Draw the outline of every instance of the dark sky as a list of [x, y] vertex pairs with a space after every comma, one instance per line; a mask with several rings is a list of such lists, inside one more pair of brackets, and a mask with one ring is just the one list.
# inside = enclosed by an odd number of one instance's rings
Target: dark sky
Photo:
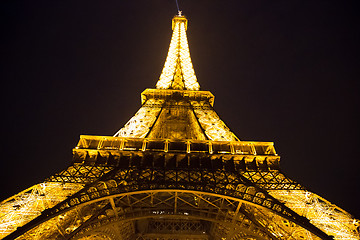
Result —
[[[359, 122], [359, 31], [357, 7], [349, 1], [259, 0], [236, 1], [180, 0], [179, 5], [189, 20], [188, 37], [193, 64], [202, 90], [210, 90], [215, 96], [215, 109], [224, 121], [240, 139], [251, 141], [273, 141], [281, 160], [282, 171], [308, 188], [360, 218], [359, 199], [360, 195]], [[0, 47], [2, 104], [1, 171], [1, 200], [30, 186], [63, 169], [71, 163], [71, 150], [76, 145], [80, 134], [113, 135], [140, 108], [140, 93], [146, 88], [154, 88], [163, 66], [171, 37], [171, 19], [176, 13], [175, 0], [129, 1], [114, 0], [100, 1], [48, 1], [22, 1], [10, 0], [0, 2], [1, 30], [1, 43]]]

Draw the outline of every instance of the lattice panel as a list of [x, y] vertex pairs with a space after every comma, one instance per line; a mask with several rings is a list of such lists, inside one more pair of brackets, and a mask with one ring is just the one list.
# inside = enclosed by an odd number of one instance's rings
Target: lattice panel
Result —
[[194, 111], [202, 127], [205, 131], [205, 133], [210, 140], [217, 141], [238, 141], [238, 139], [230, 130], [220, 118], [217, 114], [212, 108], [208, 102], [203, 102], [191, 101], [191, 103], [194, 107]]
[[252, 215], [251, 218], [259, 224], [263, 226], [270, 234], [270, 236], [274, 236], [276, 240], [277, 239], [308, 239], [315, 240], [315, 239], [319, 240], [322, 239], [318, 237], [311, 232], [307, 230], [295, 223], [270, 212], [259, 208], [252, 208], [249, 206], [245, 206], [245, 210]]
[[0, 238], [4, 237], [40, 215], [43, 210], [51, 208], [68, 197], [77, 192], [84, 186], [82, 184], [62, 183], [55, 183], [45, 182], [34, 186], [0, 203]]
[[190, 55], [188, 43], [186, 35], [185, 23], [180, 24], [180, 35], [182, 36], [180, 39], [180, 46], [179, 53], [182, 69], [183, 76], [185, 85], [185, 88], [189, 90], [197, 90], [201, 89], [197, 81], [196, 77], [191, 60]]
[[186, 233], [199, 234], [203, 233], [207, 231], [203, 223], [198, 220], [188, 220], [160, 219], [155, 219], [150, 221], [149, 226], [149, 230], [147, 231], [154, 233], [163, 233], [178, 234]]
[[298, 183], [285, 176], [282, 172], [275, 170], [271, 171], [241, 171], [241, 174], [252, 182], [256, 184], [258, 186], [263, 189], [270, 190], [278, 190], [282, 189], [293, 190], [303, 190], [304, 188]]
[[293, 190], [289, 191], [283, 190], [278, 191], [269, 191], [270, 194], [281, 201], [287, 206], [302, 216], [309, 218], [310, 222], [328, 234], [333, 236], [337, 239], [342, 240], [354, 240], [360, 238], [359, 231], [359, 220], [355, 219], [348, 213], [335, 205], [313, 193], [305, 190]]
[[[78, 228], [85, 222], [106, 206], [106, 202], [102, 201], [97, 201], [99, 202], [87, 205], [83, 205], [53, 217], [37, 226], [16, 239], [18, 240], [37, 239], [41, 240], [44, 239], [67, 239], [67, 236], [76, 229]], [[111, 237], [111, 232], [107, 232], [108, 237]], [[111, 238], [114, 239], [114, 237]]]
[[109, 166], [93, 165], [88, 165], [76, 163], [73, 164], [66, 169], [60, 172], [55, 174], [48, 179], [47, 180], [47, 181], [52, 182], [57, 182], [68, 183], [66, 182], [75, 183], [88, 184], [98, 179], [113, 169], [114, 168]]
[[163, 100], [154, 99], [150, 99], [146, 101], [146, 102], [130, 120], [126, 123], [124, 127], [119, 130], [113, 137], [135, 137], [140, 138], [145, 137], [149, 130], [151, 128], [160, 112]]
[[156, 122], [147, 136], [147, 138], [152, 139], [190, 139], [205, 140], [206, 138], [200, 127], [188, 101], [170, 101], [163, 105], [163, 109], [160, 114]]

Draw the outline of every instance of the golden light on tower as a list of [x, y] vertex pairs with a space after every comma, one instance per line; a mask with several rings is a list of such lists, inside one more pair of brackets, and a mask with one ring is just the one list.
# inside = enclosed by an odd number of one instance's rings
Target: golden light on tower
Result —
[[[156, 86], [157, 90], [151, 89], [146, 89], [142, 94], [142, 106], [138, 111], [114, 136], [117, 137], [136, 137], [159, 138], [185, 138], [201, 140], [226, 141], [240, 141], [230, 130], [213, 109], [214, 96], [208, 91], [199, 91], [200, 87], [195, 74], [191, 60], [186, 33], [188, 21], [179, 10], [179, 14], [172, 19], [172, 28], [173, 32], [167, 57], [161, 74]], [[172, 111], [171, 115], [177, 114], [176, 121], [172, 124], [169, 120], [165, 120], [168, 111], [166, 105], [168, 104], [166, 100], [171, 98], [176, 95], [195, 100], [195, 101], [183, 101], [179, 102], [183, 107]], [[186, 130], [184, 125], [190, 125], [190, 128]], [[185, 118], [180, 121], [179, 116]], [[202, 101], [196, 101], [197, 99], [202, 99]], [[180, 123], [183, 122], [182, 127]]]
[[147, 89], [141, 93], [141, 109], [113, 136], [92, 136], [82, 135], [77, 145], [73, 150], [73, 162], [71, 166], [40, 183], [0, 203], [0, 238], [11, 239], [138, 239], [196, 239], [201, 240], [216, 239], [317, 239], [355, 240], [360, 239], [358, 230], [359, 222], [347, 212], [307, 189], [281, 172], [279, 164], [280, 159], [272, 142], [240, 141], [219, 117], [213, 108], [214, 96], [208, 91], [201, 91], [191, 61], [186, 34], [188, 20], [180, 13], [172, 19], [173, 34], [165, 64], [155, 89]]
[[190, 56], [189, 48], [186, 33], [188, 21], [179, 11], [179, 14], [172, 19], [172, 26], [173, 32], [168, 53], [162, 72], [156, 86], [159, 89], [177, 89], [198, 90], [200, 89], [193, 67]]

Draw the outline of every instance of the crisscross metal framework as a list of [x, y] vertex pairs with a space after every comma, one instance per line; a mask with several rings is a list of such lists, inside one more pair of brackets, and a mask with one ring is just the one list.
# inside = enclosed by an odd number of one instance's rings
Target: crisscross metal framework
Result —
[[[279, 229], [272, 231], [276, 226], [265, 225], [265, 219], [273, 218], [282, 219], [277, 222], [290, 223], [296, 228], [284, 230], [283, 236], [291, 236], [295, 230], [303, 235], [310, 234], [316, 239], [316, 235], [327, 239], [327, 235], [270, 195], [265, 191], [266, 186], [262, 189], [241, 174], [241, 166], [246, 173], [246, 166], [239, 164], [234, 156], [228, 159], [208, 153], [184, 153], [131, 151], [118, 151], [119, 157], [118, 161], [111, 160], [111, 154], [101, 156], [98, 149], [96, 156], [101, 159], [102, 163], [97, 159], [90, 158], [87, 154], [74, 155], [75, 163], [62, 172], [51, 177], [48, 181], [69, 184], [77, 184], [83, 188], [70, 196], [65, 200], [46, 210], [38, 217], [30, 221], [11, 235], [16, 236], [31, 236], [47, 226], [57, 218], [80, 213], [75, 219], [80, 219], [56, 224], [61, 231], [56, 231], [64, 237], [84, 236], [98, 227], [104, 228], [104, 221], [118, 222], [122, 219], [127, 222], [141, 218], [157, 218], [166, 216], [172, 219], [179, 217], [186, 218], [201, 218], [212, 223], [208, 225], [212, 229], [221, 227], [231, 239], [238, 233], [231, 230], [240, 228], [243, 235], [245, 230], [241, 226], [257, 225], [256, 232], [253, 228], [247, 230], [247, 235], [252, 234], [258, 235], [265, 239], [273, 238], [274, 234], [279, 234]], [[268, 189], [303, 189], [300, 185], [290, 180], [277, 170], [268, 169], [259, 175], [258, 181], [268, 182]], [[242, 215], [233, 220], [235, 212]], [[79, 151], [87, 151], [84, 149], [74, 149], [75, 153]], [[248, 163], [248, 168], [253, 168], [252, 163]], [[231, 228], [225, 223], [232, 222]], [[217, 219], [215, 226], [212, 219]], [[138, 234], [135, 230], [131, 234]], [[255, 174], [250, 174], [253, 179]]]
[[354, 240], [359, 239], [359, 222], [348, 213], [308, 190], [282, 173], [279, 166], [279, 159], [272, 142], [252, 142], [240, 141], [213, 110], [214, 97], [209, 91], [201, 91], [192, 66], [186, 37], [187, 19], [180, 15], [173, 18], [173, 34], [167, 59], [156, 89], [146, 89], [142, 94], [142, 107], [114, 136], [81, 136], [78, 144], [73, 151], [73, 161], [70, 166], [40, 183], [0, 203], [0, 239], [108, 239], [136, 239], [140, 240], [165, 239], [209, 240], [226, 239], [252, 240], [283, 239], [325, 239]]

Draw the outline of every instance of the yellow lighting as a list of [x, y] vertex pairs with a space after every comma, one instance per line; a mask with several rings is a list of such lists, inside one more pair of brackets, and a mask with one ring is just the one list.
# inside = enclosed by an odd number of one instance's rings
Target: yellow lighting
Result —
[[[113, 137], [82, 135], [78, 144], [73, 151], [74, 161], [72, 165], [42, 182], [0, 203], [0, 238], [14, 239], [13, 233], [20, 235], [16, 240], [31, 239], [141, 239], [163, 239], [161, 231], [150, 233], [149, 238], [137, 235], [136, 226], [144, 219], [154, 219], [169, 226], [187, 226], [180, 233], [199, 239], [263, 239], [313, 240], [330, 239], [322, 235], [333, 236], [333, 240], [359, 240], [359, 221], [345, 211], [285, 176], [279, 168], [280, 157], [276, 152], [272, 142], [255, 142], [241, 141], [226, 125], [213, 109], [214, 95], [207, 91], [201, 91], [192, 64], [186, 35], [187, 19], [180, 13], [172, 19], [173, 34], [165, 64], [155, 89], [146, 89], [141, 95], [142, 106], [137, 112]], [[200, 220], [209, 223], [209, 232], [202, 231], [190, 236], [192, 228], [200, 225]], [[171, 232], [166, 239], [176, 236], [176, 232]], [[318, 229], [324, 232], [320, 235]]]
[[187, 40], [186, 32], [187, 26], [187, 19], [183, 16], [174, 16], [172, 23], [173, 27], [173, 32], [168, 53], [162, 72], [156, 86], [159, 89], [177, 89], [196, 90], [200, 89], [193, 67], [190, 56], [189, 48]]

